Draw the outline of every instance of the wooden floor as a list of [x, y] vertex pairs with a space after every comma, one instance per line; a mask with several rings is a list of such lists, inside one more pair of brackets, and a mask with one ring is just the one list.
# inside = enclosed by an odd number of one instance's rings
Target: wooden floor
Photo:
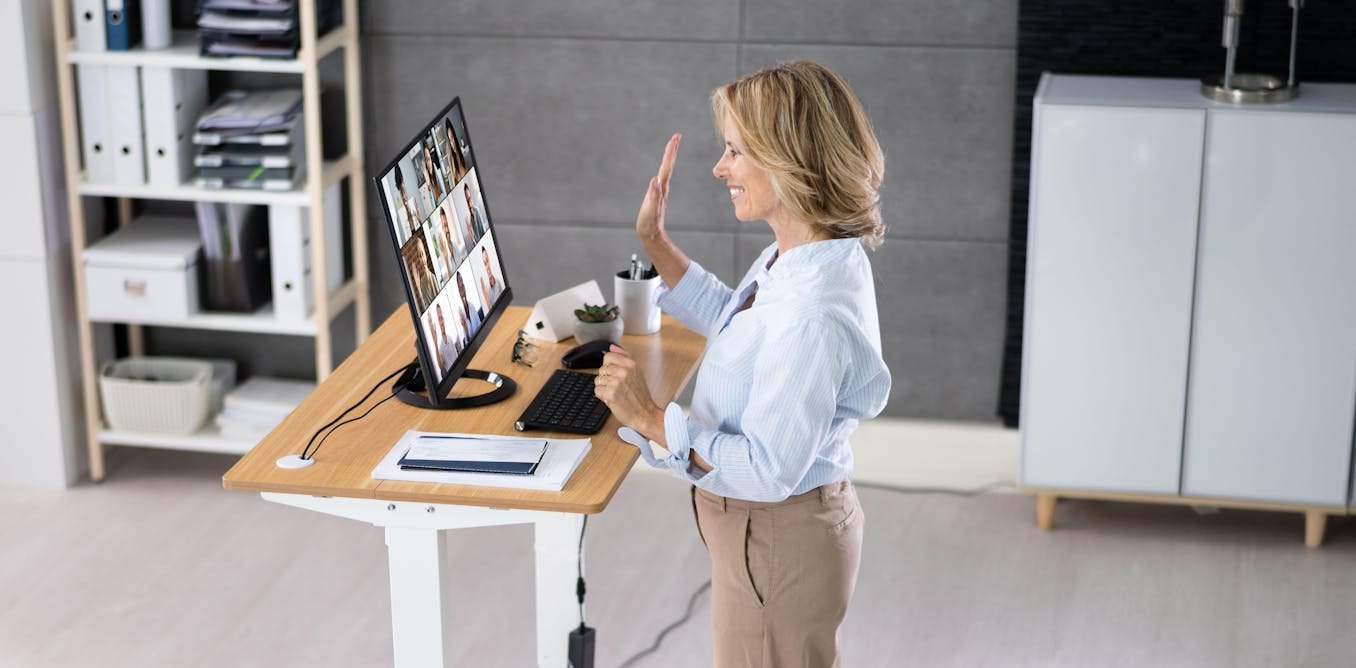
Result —
[[[861, 489], [868, 525], [859, 587], [843, 631], [848, 666], [1351, 666], [1356, 661], [1356, 524], [1349, 517], [1332, 520], [1323, 549], [1304, 549], [1299, 515], [1243, 511], [1201, 515], [1187, 508], [1073, 501], [1061, 503], [1055, 532], [1035, 529], [1033, 499], [1005, 493], [968, 498]], [[223, 491], [218, 482], [231, 457], [119, 448], [110, 452], [108, 481], [64, 491], [0, 490], [0, 666], [231, 666], [373, 666], [391, 663], [385, 552], [380, 528], [266, 503], [256, 495]], [[690, 595], [707, 577], [705, 556], [692, 524], [684, 484], [655, 474], [632, 474], [605, 513], [590, 520], [587, 544], [588, 622], [599, 629], [598, 667], [609, 668], [650, 644], [655, 634], [680, 614]], [[459, 666], [527, 666], [533, 663], [531, 536], [527, 527], [498, 527], [450, 533]], [[702, 597], [692, 621], [670, 635], [659, 652], [637, 665], [674, 668], [709, 665], [708, 598]]]

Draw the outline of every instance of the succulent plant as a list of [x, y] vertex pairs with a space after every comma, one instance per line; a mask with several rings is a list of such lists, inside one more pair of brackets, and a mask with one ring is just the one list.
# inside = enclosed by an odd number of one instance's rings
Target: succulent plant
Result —
[[613, 321], [619, 316], [619, 307], [611, 304], [593, 305], [585, 303], [583, 309], [575, 309], [574, 313], [581, 322], [597, 323]]

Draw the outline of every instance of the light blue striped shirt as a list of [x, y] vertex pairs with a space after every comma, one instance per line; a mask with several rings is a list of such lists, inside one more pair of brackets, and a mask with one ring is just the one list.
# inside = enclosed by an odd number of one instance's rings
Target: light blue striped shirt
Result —
[[[707, 347], [696, 378], [690, 417], [672, 402], [665, 410], [665, 434], [670, 455], [658, 461], [646, 446], [640, 449], [652, 465], [666, 468], [714, 494], [753, 501], [778, 501], [848, 477], [853, 461], [848, 439], [861, 419], [877, 416], [887, 402], [892, 377], [882, 358], [873, 276], [868, 258], [857, 238], [815, 242], [795, 247], [766, 267], [776, 254], [776, 243], [766, 248], [734, 291], [693, 260], [676, 286], [662, 290], [658, 305], [685, 325], [707, 337]], [[714, 468], [706, 473], [689, 464], [690, 451], [696, 452]], [[751, 309], [736, 312], [755, 288], [757, 294]]]

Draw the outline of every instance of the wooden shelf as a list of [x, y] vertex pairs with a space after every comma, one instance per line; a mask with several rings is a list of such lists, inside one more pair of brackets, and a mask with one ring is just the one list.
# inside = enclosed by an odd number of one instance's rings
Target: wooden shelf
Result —
[[[68, 41], [67, 60], [73, 64], [85, 64], [114, 65], [231, 71], [266, 72], [301, 74], [305, 67], [305, 56], [299, 52], [297, 59], [276, 59], [252, 57], [206, 57], [199, 55], [199, 45], [196, 30], [184, 30], [174, 32], [171, 46], [165, 49], [151, 50], [136, 48], [126, 51], [79, 51], [73, 39]], [[318, 58], [323, 58], [341, 46], [347, 38], [347, 27], [341, 26], [329, 31], [317, 41]]]
[[[116, 324], [129, 324], [162, 327], [302, 336], [315, 336], [320, 326], [313, 317], [303, 320], [285, 320], [276, 318], [271, 302], [252, 313], [212, 312], [200, 312], [182, 320], [136, 320], [91, 318], [92, 322]], [[329, 296], [332, 313], [336, 313], [355, 301], [360, 287], [355, 280], [350, 279]]]
[[[99, 319], [99, 323], [127, 324], [127, 350], [133, 354], [146, 354], [143, 326], [311, 337], [314, 344], [317, 381], [334, 371], [333, 324], [337, 314], [352, 306], [357, 344], [371, 332], [367, 232], [367, 184], [363, 167], [362, 90], [357, 0], [342, 0], [343, 23], [316, 38], [319, 20], [315, 0], [302, 0], [297, 11], [302, 36], [296, 58], [203, 57], [196, 30], [175, 31], [168, 49], [148, 50], [140, 47], [125, 51], [80, 51], [74, 37], [72, 7], [68, 0], [51, 3], [57, 70], [57, 90], [61, 115], [62, 153], [74, 279], [85, 426], [92, 480], [104, 478], [103, 446], [109, 444], [243, 454], [254, 446], [254, 438], [224, 437], [213, 424], [192, 435], [132, 433], [108, 429], [101, 419], [97, 380], [99, 353], [95, 345], [94, 321], [87, 316], [85, 272], [79, 269], [94, 226], [86, 226], [84, 197], [118, 198], [117, 215], [119, 224], [131, 223], [134, 199], [308, 207], [312, 214], [310, 223], [312, 241], [325, 237], [330, 224], [347, 228], [353, 276], [326, 295], [317, 295], [314, 312], [306, 319], [278, 319], [271, 303], [253, 313], [202, 313], [174, 320], [138, 321]], [[82, 168], [77, 80], [79, 65], [295, 74], [302, 97], [300, 134], [308, 148], [322, 146], [320, 61], [330, 55], [341, 56], [347, 153], [333, 160], [307, 160], [306, 175], [282, 191], [198, 188], [191, 181], [174, 186], [139, 184], [92, 183]], [[332, 222], [320, 219], [328, 189], [347, 179], [349, 213]], [[310, 248], [313, 276], [328, 276], [330, 262], [323, 248], [314, 244]], [[102, 108], [93, 105], [89, 110], [97, 114]]]
[[215, 424], [210, 422], [197, 432], [188, 435], [119, 431], [108, 429], [101, 429], [97, 434], [98, 439], [102, 444], [146, 447], [230, 454], [245, 454], [255, 446], [263, 434], [256, 438], [243, 438], [223, 435]]
[[[310, 202], [305, 179], [299, 180], [290, 190], [253, 190], [228, 188], [220, 189], [201, 188], [187, 183], [177, 186], [159, 186], [147, 184], [88, 183], [83, 174], [78, 188], [80, 195], [159, 200], [224, 202], [267, 205], [306, 206]], [[351, 162], [345, 157], [325, 162], [322, 183], [326, 187], [347, 175]]]

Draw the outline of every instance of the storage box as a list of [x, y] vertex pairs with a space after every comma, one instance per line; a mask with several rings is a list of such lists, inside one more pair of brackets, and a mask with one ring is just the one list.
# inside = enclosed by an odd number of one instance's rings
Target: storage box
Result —
[[99, 383], [104, 415], [110, 429], [121, 431], [190, 434], [196, 432], [208, 417], [212, 396], [213, 363], [207, 361], [167, 357], [140, 357], [108, 361], [100, 370]]
[[201, 243], [195, 219], [186, 217], [143, 216], [83, 251], [82, 258], [86, 272], [86, 309], [91, 320], [136, 322], [182, 320], [199, 311], [200, 297]]

